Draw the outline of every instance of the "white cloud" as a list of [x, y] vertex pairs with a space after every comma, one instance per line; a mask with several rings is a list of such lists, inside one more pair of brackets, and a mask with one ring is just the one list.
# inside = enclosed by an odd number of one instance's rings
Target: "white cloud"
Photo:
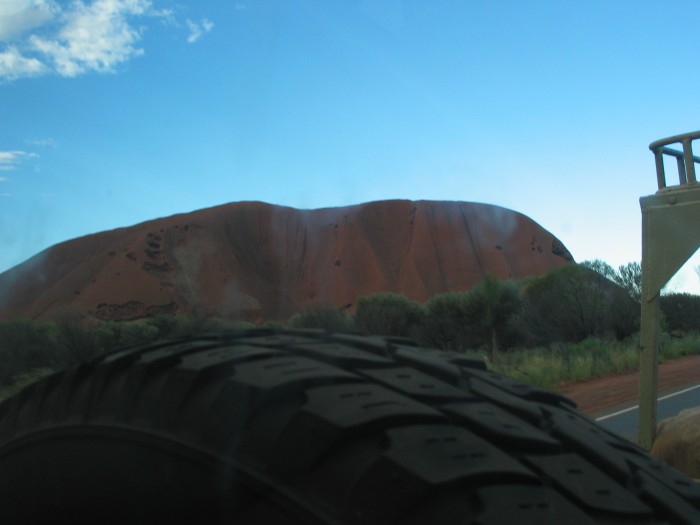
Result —
[[[0, 0], [0, 42], [6, 42], [4, 49], [0, 43], [0, 80], [9, 80], [51, 73], [56, 73], [65, 77], [72, 77], [89, 72], [114, 72], [119, 65], [145, 53], [139, 45], [144, 29], [133, 22], [135, 18], [156, 17], [171, 21], [173, 15], [171, 10], [155, 10], [151, 0], [75, 0], [60, 5], [54, 0]], [[211, 27], [203, 22], [200, 31], [208, 31]]]
[[6, 197], [10, 197], [12, 195], [9, 193], [0, 193], [0, 198]]
[[[172, 9], [155, 9], [152, 0], [73, 0], [69, 1], [45, 0], [0, 0], [0, 82], [54, 73], [64, 77], [73, 77], [90, 72], [109, 73], [116, 71], [119, 66], [145, 53], [140, 44], [144, 28], [143, 24], [137, 24], [137, 19], [158, 17], [167, 25], [176, 25]], [[194, 43], [215, 26], [210, 20], [203, 18], [198, 22], [185, 20], [189, 34], [187, 42]]]
[[60, 8], [56, 2], [52, 0], [2, 0], [0, 3], [0, 41], [9, 41], [19, 36], [25, 32], [45, 24], [60, 12]]
[[63, 25], [56, 35], [47, 38], [33, 34], [28, 40], [31, 48], [45, 56], [59, 74], [66, 77], [74, 77], [87, 71], [112, 72], [116, 66], [144, 53], [143, 49], [136, 46], [141, 37], [139, 30], [129, 25], [127, 17], [144, 15], [151, 5], [149, 0], [97, 0], [88, 5], [78, 0], [71, 5], [71, 10], [63, 14]]
[[205, 18], [199, 23], [194, 22], [188, 18], [186, 21], [190, 34], [187, 39], [188, 43], [193, 43], [197, 41], [203, 34], [209, 32], [214, 26], [213, 22]]
[[25, 77], [30, 77], [45, 74], [48, 70], [47, 66], [37, 59], [32, 57], [28, 57], [22, 56], [15, 46], [10, 46], [4, 51], [0, 51], [0, 79], [13, 80]]
[[5, 182], [9, 179], [6, 177], [0, 176], [0, 182]]
[[35, 153], [17, 150], [11, 150], [7, 151], [0, 151], [0, 171], [11, 171], [16, 169], [19, 165], [19, 164], [28, 159], [37, 157], [39, 156]]

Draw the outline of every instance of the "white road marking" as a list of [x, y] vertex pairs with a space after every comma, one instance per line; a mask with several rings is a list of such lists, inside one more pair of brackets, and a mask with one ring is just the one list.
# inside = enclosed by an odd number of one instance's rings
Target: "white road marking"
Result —
[[[639, 409], [639, 405], [635, 405], [624, 409], [620, 410], [613, 413], [609, 414], [596, 418], [596, 421], [601, 421], [615, 417], [631, 411]], [[694, 390], [700, 388], [700, 384], [657, 398], [657, 402], [674, 397], [678, 395], [681, 395]]]

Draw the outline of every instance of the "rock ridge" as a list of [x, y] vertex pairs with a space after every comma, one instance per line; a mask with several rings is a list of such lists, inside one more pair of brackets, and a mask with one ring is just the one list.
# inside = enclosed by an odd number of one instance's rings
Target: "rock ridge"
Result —
[[100, 319], [136, 319], [160, 313], [201, 313], [248, 320], [284, 320], [294, 313], [314, 304], [354, 307], [359, 297], [382, 291], [398, 292], [421, 302], [440, 292], [470, 290], [487, 272], [505, 280], [543, 274], [574, 259], [561, 241], [527, 216], [499, 206], [470, 202], [389, 200], [342, 207], [304, 210], [258, 202], [237, 202], [77, 238], [52, 247], [0, 275], [0, 318], [48, 319], [70, 309]]

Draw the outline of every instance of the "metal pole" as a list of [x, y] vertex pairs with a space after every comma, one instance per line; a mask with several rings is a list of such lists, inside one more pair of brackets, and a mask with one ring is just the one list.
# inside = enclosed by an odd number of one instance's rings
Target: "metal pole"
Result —
[[658, 188], [661, 189], [666, 187], [665, 176], [665, 171], [664, 167], [663, 154], [661, 148], [657, 148], [659, 149], [654, 150], [655, 161], [657, 176], [657, 180]]
[[687, 138], [682, 141], [683, 146], [683, 150], [688, 183], [693, 184], [697, 182], [695, 172], [694, 158], [692, 148], [692, 140], [689, 138]]
[[657, 424], [658, 369], [658, 355], [660, 343], [659, 314], [659, 293], [650, 300], [646, 300], [643, 292], [642, 298], [641, 317], [641, 340], [639, 409], [638, 444], [646, 450], [650, 450], [654, 441]]

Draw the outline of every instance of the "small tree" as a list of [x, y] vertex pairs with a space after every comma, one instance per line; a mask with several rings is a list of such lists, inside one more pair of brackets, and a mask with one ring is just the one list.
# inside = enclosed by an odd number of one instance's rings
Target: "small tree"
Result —
[[632, 298], [639, 304], [641, 301], [642, 271], [640, 262], [632, 262], [619, 266], [617, 270], [607, 263], [599, 259], [589, 261], [583, 261], [580, 265], [596, 272], [624, 289], [628, 294]]
[[490, 349], [492, 360], [497, 360], [504, 337], [511, 324], [514, 317], [520, 310], [521, 304], [518, 287], [512, 282], [502, 281], [491, 275], [487, 275], [469, 294], [471, 300], [475, 305], [471, 308], [480, 312], [472, 320], [472, 325], [480, 327], [480, 331], [485, 338]]
[[618, 270], [619, 274], [617, 283], [626, 290], [630, 297], [632, 297], [637, 303], [641, 303], [642, 273], [641, 264], [638, 262], [631, 262], [624, 265], [619, 266]]

